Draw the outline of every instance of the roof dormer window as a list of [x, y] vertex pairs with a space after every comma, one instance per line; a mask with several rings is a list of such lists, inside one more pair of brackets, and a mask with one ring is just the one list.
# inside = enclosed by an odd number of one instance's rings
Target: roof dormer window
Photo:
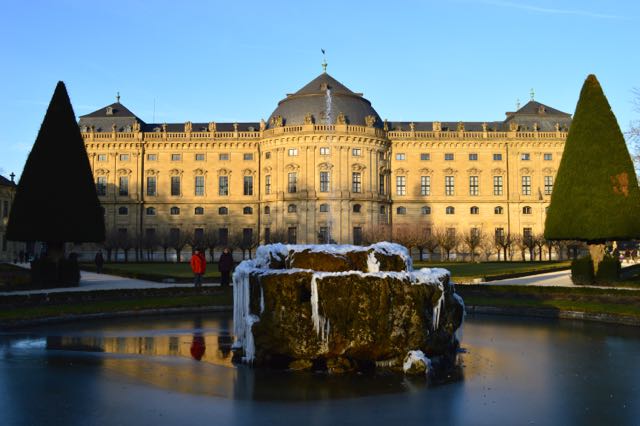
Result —
[[108, 106], [106, 109], [106, 115], [113, 115], [114, 111], [113, 107], [112, 106]]

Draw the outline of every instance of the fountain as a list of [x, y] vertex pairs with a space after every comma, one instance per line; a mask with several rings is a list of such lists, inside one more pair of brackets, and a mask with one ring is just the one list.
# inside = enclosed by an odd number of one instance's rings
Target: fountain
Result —
[[234, 326], [236, 359], [259, 366], [279, 366], [297, 370], [324, 370], [335, 373], [383, 368], [401, 371], [410, 374], [424, 374], [432, 369], [453, 367], [458, 344], [455, 333], [463, 319], [464, 305], [450, 281], [450, 272], [439, 268], [413, 270], [408, 250], [400, 245], [384, 242], [365, 247], [344, 245], [291, 245], [275, 244], [258, 247], [255, 259], [243, 261], [234, 272]]

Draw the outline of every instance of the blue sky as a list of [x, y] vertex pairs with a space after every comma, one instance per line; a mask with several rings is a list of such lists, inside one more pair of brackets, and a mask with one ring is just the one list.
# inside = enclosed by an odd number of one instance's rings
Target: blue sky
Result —
[[596, 73], [624, 132], [640, 115], [634, 106], [634, 88], [640, 87], [640, 1], [491, 0], [324, 2], [286, 1], [172, 1], [4, 0], [0, 17], [0, 79], [3, 83], [0, 98], [0, 174], [20, 174], [58, 79], [65, 81], [77, 115], [86, 114], [113, 102], [119, 90], [122, 102], [146, 122], [155, 122], [214, 121], [255, 121], [268, 117], [281, 98], [303, 86], [321, 72], [321, 47], [327, 51], [328, 72], [353, 90], [363, 92], [383, 118], [394, 120], [497, 120], [515, 108], [518, 97], [523, 105], [534, 87], [536, 100], [573, 114], [581, 86], [588, 73]]

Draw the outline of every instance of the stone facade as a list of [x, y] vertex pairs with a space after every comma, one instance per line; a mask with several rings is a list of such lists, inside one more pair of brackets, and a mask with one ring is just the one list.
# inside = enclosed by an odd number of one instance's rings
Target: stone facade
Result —
[[12, 181], [0, 176], [0, 258], [0, 262], [12, 262], [17, 259], [18, 259], [20, 250], [25, 250], [25, 246], [24, 243], [10, 241], [6, 239], [6, 232], [10, 211], [14, 197], [16, 188], [16, 184]]
[[179, 232], [185, 235], [216, 233], [222, 238], [241, 235], [261, 242], [267, 239], [316, 244], [329, 238], [340, 243], [360, 243], [362, 239], [389, 239], [389, 233], [403, 228], [413, 232], [452, 229], [463, 233], [474, 227], [488, 234], [542, 234], [545, 216], [571, 117], [533, 100], [501, 122], [382, 122], [363, 95], [352, 92], [325, 73], [300, 90], [284, 99], [268, 120], [254, 123], [222, 123], [146, 124], [118, 102], [81, 118], [80, 125], [106, 216], [107, 228], [136, 236]]

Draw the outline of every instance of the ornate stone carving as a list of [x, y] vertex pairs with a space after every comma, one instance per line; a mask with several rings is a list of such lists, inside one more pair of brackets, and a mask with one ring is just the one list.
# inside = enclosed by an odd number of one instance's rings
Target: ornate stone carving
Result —
[[132, 127], [132, 131], [136, 133], [140, 132], [141, 128], [140, 123], [136, 120], [134, 120]]
[[428, 168], [422, 168], [418, 170], [421, 175], [429, 175], [433, 174], [433, 170]]
[[365, 118], [365, 123], [367, 127], [372, 127], [374, 126], [376, 121], [376, 117], [372, 115], [367, 115]]
[[432, 131], [436, 132], [440, 132], [442, 128], [441, 122], [437, 121], [434, 121], [432, 124]]
[[513, 132], [517, 131], [519, 126], [517, 122], [515, 121], [510, 121], [509, 124], [509, 130]]
[[411, 132], [415, 132], [415, 123], [413, 122], [412, 121], [409, 125], [410, 130]]
[[255, 175], [256, 173], [256, 171], [252, 169], [248, 168], [244, 169], [242, 171], [243, 176], [248, 176]]
[[221, 168], [217, 170], [217, 175], [220, 176], [230, 176], [232, 173], [232, 171], [226, 168]]
[[100, 169], [96, 169], [95, 172], [96, 175], [107, 175], [109, 174], [109, 170], [102, 168], [98, 168]]
[[260, 122], [260, 131], [264, 131], [266, 128], [266, 123], [264, 119], [261, 119]]
[[209, 122], [208, 125], [208, 131], [212, 133], [216, 132], [217, 128], [216, 122]]
[[458, 132], [462, 132], [465, 131], [465, 126], [464, 122], [461, 121], [457, 123], [457, 130]]
[[346, 117], [344, 113], [342, 112], [340, 112], [337, 117], [336, 121], [336, 125], [337, 124], [343, 125], [346, 124]]
[[352, 170], [355, 171], [362, 171], [366, 169], [366, 167], [364, 164], [360, 163], [355, 163], [353, 164], [352, 165]]
[[304, 118], [304, 124], [306, 125], [310, 125], [314, 123], [314, 118], [312, 114], [307, 112]]
[[482, 130], [483, 132], [487, 132], [487, 130], [488, 126], [486, 122], [483, 122], [481, 126], [482, 126]]
[[131, 169], [123, 168], [117, 170], [117, 175], [120, 176], [131, 175], [132, 173]]
[[394, 169], [394, 174], [399, 175], [405, 175], [409, 173], [409, 170], [403, 168], [399, 168], [395, 170]]
[[542, 172], [546, 174], [552, 174], [552, 175], [556, 173], [556, 169], [555, 169], [551, 167], [546, 167], [542, 169]]
[[273, 127], [282, 127], [283, 125], [283, 120], [282, 116], [278, 115], [279, 116], [271, 117], [270, 124]]
[[292, 163], [290, 163], [285, 166], [285, 170], [289, 172], [294, 172], [299, 170], [300, 168], [300, 166], [296, 164]]
[[491, 170], [491, 171], [493, 175], [503, 175], [507, 172], [503, 169], [498, 167]]
[[183, 171], [179, 169], [174, 169], [176, 168], [169, 170], [169, 174], [172, 176], [181, 176], [183, 173]]
[[207, 171], [202, 169], [203, 168], [198, 168], [193, 171], [194, 175], [199, 175], [197, 176], [206, 175], [207, 173]]
[[443, 173], [447, 175], [454, 175], [458, 173], [458, 171], [457, 170], [450, 167], [443, 169]]
[[239, 124], [236, 122], [234, 122], [233, 125], [234, 132], [238, 132], [239, 128]]
[[148, 169], [145, 171], [146, 175], [153, 176], [155, 176], [159, 174], [159, 171], [156, 169]]
[[473, 167], [467, 170], [467, 172], [471, 175], [478, 175], [482, 173], [482, 170], [479, 169], [475, 167]]
[[263, 172], [266, 174], [270, 174], [272, 171], [273, 170], [271, 166], [267, 166], [263, 168]]
[[317, 166], [320, 171], [328, 171], [332, 170], [333, 166], [334, 165], [328, 162], [323, 162], [319, 164]]
[[186, 121], [184, 125], [184, 132], [189, 133], [193, 132], [192, 131], [192, 123], [190, 121]]
[[383, 129], [384, 131], [388, 131], [389, 130], [388, 121], [389, 120], [385, 119], [383, 125]]
[[533, 169], [526, 167], [524, 167], [520, 169], [520, 174], [523, 175], [529, 175], [533, 173]]

